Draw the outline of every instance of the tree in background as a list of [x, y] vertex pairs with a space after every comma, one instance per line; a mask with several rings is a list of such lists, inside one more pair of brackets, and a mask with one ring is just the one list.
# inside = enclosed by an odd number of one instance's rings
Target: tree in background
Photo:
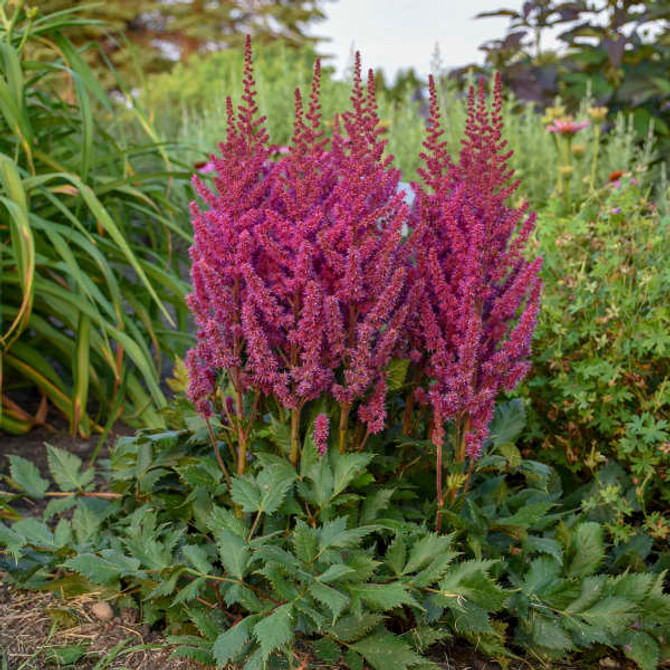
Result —
[[[101, 46], [101, 54], [90, 49], [89, 61], [94, 67], [102, 65], [105, 56], [122, 72], [124, 81], [137, 82], [138, 70], [144, 73], [164, 72], [170, 69], [176, 61], [186, 61], [191, 55], [230, 48], [242, 48], [245, 33], [252, 34], [257, 45], [280, 39], [290, 46], [297, 47], [318, 42], [320, 38], [307, 34], [307, 28], [313, 23], [326, 18], [321, 6], [328, 0], [110, 0], [92, 5], [84, 0], [32, 0], [43, 14], [80, 7], [77, 16], [88, 20], [70, 31], [70, 38], [78, 47], [95, 41]], [[133, 46], [132, 50], [127, 48], [126, 40]]]
[[[576, 107], [587, 92], [588, 81], [597, 103], [613, 109], [632, 112], [636, 129], [641, 134], [645, 133], [653, 117], [656, 133], [667, 136], [670, 116], [670, 0], [574, 0], [570, 1], [534, 0], [520, 3], [521, 9], [503, 9], [479, 14], [478, 18], [506, 16], [511, 19], [506, 37], [483, 45], [487, 66], [502, 72], [505, 85], [519, 97], [546, 106], [559, 94], [570, 107]], [[556, 51], [544, 49], [542, 39], [550, 28], [555, 32], [561, 47]], [[464, 67], [457, 75], [466, 72]]]

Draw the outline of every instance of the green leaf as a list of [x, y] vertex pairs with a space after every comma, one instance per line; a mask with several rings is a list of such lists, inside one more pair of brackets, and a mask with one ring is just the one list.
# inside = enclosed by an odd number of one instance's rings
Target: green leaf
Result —
[[270, 615], [263, 619], [254, 626], [253, 632], [254, 636], [261, 646], [263, 659], [267, 659], [273, 652], [288, 644], [293, 639], [293, 617], [291, 604], [286, 604], [277, 608]]
[[453, 538], [453, 536], [447, 535], [439, 535], [431, 533], [420, 539], [414, 546], [411, 552], [408, 560], [402, 572], [405, 575], [419, 570], [425, 567], [436, 558], [445, 553], [449, 552]]
[[641, 631], [628, 630], [624, 633], [621, 641], [621, 645], [624, 650], [625, 655], [639, 666], [641, 670], [655, 670], [659, 667], [660, 653], [659, 645], [651, 635]]
[[100, 556], [92, 553], [83, 553], [67, 560], [63, 565], [72, 569], [96, 583], [106, 585], [126, 574], [137, 572], [140, 567], [140, 561], [136, 558], [129, 557], [112, 550], [103, 550]]
[[506, 402], [502, 403], [496, 406], [494, 419], [491, 423], [489, 430], [490, 438], [495, 446], [509, 443], [513, 443], [521, 433], [526, 423], [526, 414], [522, 399], [516, 398]]
[[43, 498], [48, 488], [49, 484], [41, 475], [37, 467], [30, 461], [19, 456], [13, 455], [9, 455], [10, 465], [10, 475], [13, 484], [30, 496], [39, 499]]
[[288, 477], [285, 469], [278, 466], [273, 466], [261, 471], [257, 479], [257, 484], [258, 488], [261, 493], [261, 498], [258, 510], [268, 515], [275, 513], [281, 505], [292, 486], [295, 478], [295, 471], [291, 468], [293, 477]]
[[226, 571], [238, 579], [243, 579], [245, 573], [249, 562], [250, 554], [245, 542], [242, 538], [226, 530], [215, 533], [220, 558]]
[[182, 553], [186, 560], [186, 563], [202, 574], [212, 574], [213, 568], [206, 551], [202, 546], [196, 545], [186, 545], [181, 548]]
[[[108, 504], [104, 501], [88, 500], [84, 499], [79, 502], [74, 512], [72, 520], [72, 527], [79, 543], [82, 544], [88, 541], [95, 536], [99, 529], [108, 512]], [[95, 503], [104, 503], [101, 505]]]
[[386, 563], [395, 575], [399, 575], [402, 573], [406, 560], [406, 545], [402, 535], [398, 533], [386, 552], [385, 559]]
[[243, 512], [257, 512], [261, 506], [262, 493], [254, 477], [249, 475], [235, 477], [232, 482], [231, 493], [234, 502], [241, 507]]
[[91, 483], [94, 477], [94, 472], [92, 468], [81, 473], [82, 460], [74, 454], [46, 443], [47, 451], [47, 458], [49, 469], [56, 483], [63, 492], [78, 490], [83, 490], [87, 485]]
[[620, 633], [631, 623], [636, 619], [636, 607], [634, 603], [622, 597], [609, 597], [598, 602], [587, 610], [580, 613], [580, 616], [590, 625], [604, 629], [614, 635]]
[[41, 547], [52, 549], [56, 548], [52, 531], [43, 522], [33, 518], [26, 518], [14, 524], [13, 530], [24, 538], [26, 543]]
[[343, 617], [337, 624], [332, 627], [330, 631], [334, 637], [346, 643], [352, 642], [362, 638], [379, 625], [384, 619], [383, 615], [369, 613], [365, 613], [360, 616], [350, 615]]
[[361, 507], [359, 522], [360, 525], [365, 525], [374, 521], [378, 518], [380, 512], [388, 508], [395, 489], [381, 489], [366, 496]]
[[333, 467], [333, 491], [332, 496], [334, 497], [342, 493], [361, 471], [371, 462], [373, 455], [369, 454], [354, 454], [348, 453], [344, 454], [340, 454], [335, 450], [331, 450], [331, 460]]
[[0, 547], [4, 547], [5, 551], [13, 556], [15, 563], [18, 563], [22, 548], [24, 547], [26, 543], [24, 537], [4, 524], [0, 522]]
[[333, 615], [333, 623], [335, 622], [343, 610], [350, 602], [348, 596], [334, 588], [317, 581], [310, 585], [309, 591], [314, 598], [329, 608]]
[[236, 660], [247, 643], [250, 638], [250, 629], [254, 619], [247, 617], [221, 634], [215, 640], [212, 651], [215, 658], [219, 666], [224, 666], [229, 662]]
[[374, 611], [386, 611], [404, 605], [408, 605], [419, 608], [421, 608], [414, 598], [408, 591], [406, 586], [400, 582], [392, 582], [385, 584], [361, 584], [351, 585], [348, 587], [350, 592], [362, 600]]
[[604, 559], [604, 553], [603, 530], [601, 525], [595, 522], [586, 522], [581, 524], [575, 529], [571, 544], [575, 553], [567, 571], [567, 576], [572, 577], [583, 577], [594, 573]]
[[409, 365], [409, 360], [405, 358], [400, 359], [394, 358], [390, 362], [387, 368], [387, 384], [389, 392], [393, 392], [401, 390], [404, 385]]
[[322, 574], [317, 577], [318, 580], [323, 583], [331, 583], [337, 581], [342, 578], [355, 572], [351, 567], [343, 564], [333, 564], [326, 569]]
[[315, 557], [317, 553], [318, 539], [316, 531], [302, 520], [298, 520], [292, 534], [292, 541], [295, 554], [300, 560], [306, 563], [310, 563]]
[[565, 651], [572, 650], [574, 645], [570, 637], [557, 622], [553, 621], [541, 616], [536, 616], [532, 624], [532, 636], [536, 644], [539, 646], [558, 651]]
[[385, 631], [378, 631], [350, 646], [358, 653], [376, 670], [404, 670], [424, 661], [409, 645], [397, 637]]

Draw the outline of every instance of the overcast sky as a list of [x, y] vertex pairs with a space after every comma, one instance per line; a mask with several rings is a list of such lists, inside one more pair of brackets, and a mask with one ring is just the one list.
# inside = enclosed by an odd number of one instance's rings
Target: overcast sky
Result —
[[320, 50], [335, 55], [333, 63], [341, 75], [349, 62], [352, 44], [361, 51], [364, 68], [382, 68], [387, 77], [393, 78], [398, 69], [412, 67], [420, 74], [426, 76], [430, 71], [431, 55], [437, 42], [445, 67], [455, 67], [483, 60], [483, 53], [477, 49], [483, 42], [504, 36], [508, 23], [508, 18], [490, 18], [474, 20], [476, 13], [503, 8], [520, 8], [523, 0], [337, 0], [323, 4], [329, 19], [315, 25], [312, 32], [332, 40], [321, 45]]

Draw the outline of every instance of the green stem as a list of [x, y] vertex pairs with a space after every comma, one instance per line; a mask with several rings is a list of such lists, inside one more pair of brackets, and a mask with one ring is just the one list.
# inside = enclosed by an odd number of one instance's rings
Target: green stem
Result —
[[341, 405], [340, 421], [339, 426], [339, 450], [340, 454], [344, 454], [346, 452], [347, 440], [347, 436], [348, 418], [351, 406], [347, 403]]
[[300, 453], [300, 419], [301, 411], [300, 406], [291, 410], [291, 449], [290, 462], [297, 467], [298, 465]]
[[595, 188], [597, 169], [601, 128], [601, 124], [597, 123], [595, 126], [594, 143], [593, 157], [592, 161], [590, 179], [590, 191], [593, 192]]

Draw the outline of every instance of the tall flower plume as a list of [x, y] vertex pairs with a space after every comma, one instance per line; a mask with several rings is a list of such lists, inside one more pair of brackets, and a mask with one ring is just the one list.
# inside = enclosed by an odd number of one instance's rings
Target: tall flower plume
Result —
[[347, 418], [354, 404], [372, 433], [384, 427], [385, 371], [399, 341], [407, 314], [406, 293], [407, 257], [400, 233], [410, 214], [397, 189], [400, 173], [390, 167], [391, 157], [384, 157], [385, 142], [381, 141], [372, 74], [364, 88], [357, 54], [351, 110], [341, 115], [330, 148], [322, 128], [319, 98], [320, 67], [317, 61], [307, 112], [299, 91], [295, 92], [296, 108], [293, 138], [289, 152], [273, 163], [263, 120], [256, 105], [250, 45], [247, 40], [243, 99], [235, 117], [231, 103], [227, 102], [228, 132], [219, 157], [213, 156], [215, 194], [198, 179], [193, 182], [207, 209], [192, 206], [195, 241], [191, 251], [194, 292], [188, 297], [198, 325], [197, 346], [187, 357], [192, 382], [188, 393], [200, 411], [207, 415], [218, 372], [224, 371], [236, 389], [240, 448], [237, 469], [244, 469], [246, 436], [243, 425], [242, 397], [246, 392], [273, 397], [292, 412], [293, 462], [297, 462], [301, 411], [304, 403], [330, 392], [341, 406], [340, 443], [346, 439]]
[[540, 258], [528, 262], [522, 252], [535, 223], [535, 215], [529, 213], [527, 204], [514, 208], [508, 202], [518, 186], [508, 162], [511, 155], [502, 136], [502, 101], [500, 79], [496, 77], [491, 108], [486, 105], [484, 84], [470, 90], [465, 136], [457, 165], [446, 153], [434, 79], [430, 79], [431, 102], [427, 136], [424, 145], [423, 185], [414, 185], [418, 194], [414, 217], [414, 234], [411, 241], [416, 285], [420, 284], [423, 292], [414, 336], [417, 349], [424, 351], [424, 366], [428, 382], [420, 394], [433, 409], [432, 441], [441, 447], [445, 437], [445, 421], [455, 421], [458, 459], [476, 458], [487, 436], [497, 394], [502, 389], [512, 389], [527, 372], [530, 346], [540, 301]]

